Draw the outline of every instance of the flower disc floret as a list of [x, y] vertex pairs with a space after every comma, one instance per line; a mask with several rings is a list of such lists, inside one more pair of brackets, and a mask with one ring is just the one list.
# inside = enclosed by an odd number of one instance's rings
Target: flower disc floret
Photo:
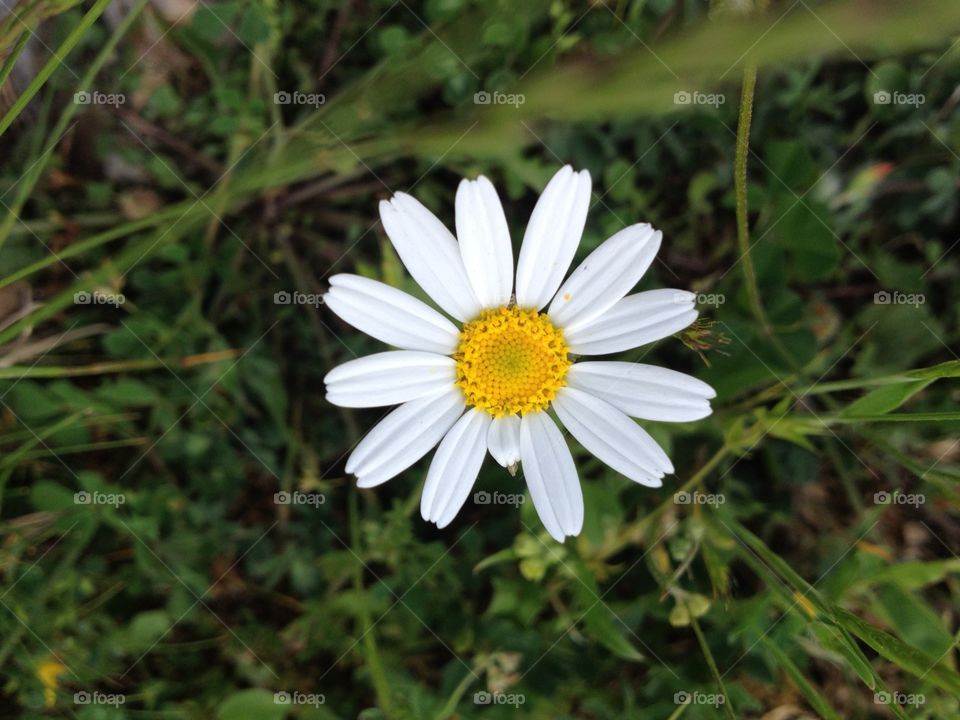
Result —
[[456, 383], [464, 393], [468, 404], [486, 411], [496, 417], [541, 411], [547, 408], [565, 382], [567, 371], [571, 363], [562, 330], [554, 326], [547, 315], [534, 310], [511, 306], [485, 310], [475, 319], [463, 325], [456, 353]]

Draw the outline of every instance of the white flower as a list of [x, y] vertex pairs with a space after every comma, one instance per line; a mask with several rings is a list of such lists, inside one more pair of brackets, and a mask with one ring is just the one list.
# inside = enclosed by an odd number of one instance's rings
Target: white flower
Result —
[[419, 201], [401, 192], [379, 205], [383, 226], [407, 269], [431, 299], [460, 325], [412, 296], [378, 281], [350, 274], [333, 275], [325, 302], [342, 320], [397, 349], [345, 362], [326, 375], [327, 400], [344, 408], [401, 405], [381, 420], [357, 446], [345, 466], [363, 489], [379, 485], [411, 466], [439, 442], [421, 497], [421, 516], [442, 528], [451, 522], [468, 497], [487, 451], [504, 467], [522, 465], [532, 500], [546, 529], [558, 541], [581, 532], [584, 506], [574, 461], [549, 408], [577, 440], [604, 463], [642, 485], [657, 487], [674, 466], [659, 445], [633, 419], [688, 422], [708, 416], [714, 391], [699, 379], [667, 369], [636, 363], [605, 361], [573, 362], [573, 356], [615, 354], [672, 335], [696, 319], [693, 294], [668, 288], [627, 295], [654, 260], [662, 235], [647, 224], [630, 225], [604, 242], [563, 282], [582, 235], [591, 195], [590, 173], [565, 167], [555, 174], [537, 202], [523, 239], [515, 275], [508, 224], [494, 186], [484, 177], [460, 182], [455, 203], [457, 238]]

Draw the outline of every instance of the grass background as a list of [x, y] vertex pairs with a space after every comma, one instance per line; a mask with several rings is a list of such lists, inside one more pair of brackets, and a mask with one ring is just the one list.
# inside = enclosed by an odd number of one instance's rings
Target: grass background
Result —
[[[960, 9], [952, 2], [773, 2], [767, 6], [695, 0], [621, 0], [617, 2], [406, 0], [112, 4], [22, 3], [1, 21], [0, 268], [0, 717], [373, 718], [960, 718], [958, 505], [957, 204]], [[444, 532], [422, 522], [417, 508], [426, 461], [374, 491], [358, 491], [342, 470], [347, 452], [382, 413], [343, 411], [324, 402], [322, 376], [335, 364], [382, 348], [318, 306], [276, 304], [275, 292], [322, 293], [330, 273], [358, 272], [416, 292], [377, 223], [376, 202], [398, 190], [414, 193], [452, 227], [455, 183], [481, 172], [495, 180], [517, 243], [539, 190], [564, 162], [592, 171], [595, 193], [579, 258], [625, 224], [647, 220], [665, 232], [664, 250], [640, 288], [677, 287], [702, 293], [701, 322], [691, 330], [624, 357], [692, 372], [717, 388], [716, 413], [698, 424], [649, 424], [678, 470], [660, 491], [619, 478], [573, 443], [586, 503], [584, 534], [561, 547], [546, 536], [529, 501], [518, 508], [469, 503]], [[476, 489], [523, 494], [523, 481], [486, 462]], [[479, 91], [522, 94], [522, 105], [475, 105]], [[276, 504], [281, 490], [323, 494], [318, 506]], [[677, 105], [676, 92], [721, 94], [715, 105]], [[75, 303], [78, 291], [125, 297], [118, 306]], [[77, 104], [76, 91], [124, 96], [117, 105]], [[75, 492], [123, 495], [123, 504], [77, 504]], [[315, 105], [278, 104], [276, 92], [324, 95]], [[278, 705], [275, 692], [322, 696], [324, 703]], [[923, 103], [877, 103], [877, 92], [922, 95]], [[83, 693], [124, 697], [123, 705], [76, 703]], [[678, 490], [717, 501], [677, 503]], [[477, 705], [476, 692], [495, 692], [500, 703]], [[908, 302], [876, 302], [882, 291]]]

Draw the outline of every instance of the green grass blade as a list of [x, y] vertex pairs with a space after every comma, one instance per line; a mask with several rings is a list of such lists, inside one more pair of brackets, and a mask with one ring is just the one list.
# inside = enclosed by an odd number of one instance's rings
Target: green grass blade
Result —
[[86, 33], [89, 28], [99, 17], [112, 0], [97, 0], [61, 44], [0, 121], [0, 137], [6, 132], [30, 101], [44, 85]]

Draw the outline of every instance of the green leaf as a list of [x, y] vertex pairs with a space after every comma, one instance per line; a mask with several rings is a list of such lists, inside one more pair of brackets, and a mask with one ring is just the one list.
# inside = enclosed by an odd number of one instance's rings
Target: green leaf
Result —
[[945, 560], [927, 561], [909, 561], [885, 567], [860, 579], [862, 583], [869, 584], [886, 582], [894, 584], [905, 590], [915, 590], [934, 584], [942, 582], [947, 575], [954, 573], [960, 573], [960, 558], [950, 558]]
[[282, 427], [286, 419], [287, 407], [287, 394], [282, 382], [277, 365], [266, 358], [253, 355], [245, 357], [241, 369], [243, 381], [264, 405], [269, 411], [272, 419], [277, 425]]
[[813, 622], [809, 626], [818, 643], [824, 648], [844, 658], [849, 666], [861, 679], [868, 688], [872, 690], [876, 689], [876, 682], [875, 673], [869, 661], [856, 644], [849, 642], [841, 629], [829, 624], [821, 622]]
[[156, 392], [148, 385], [138, 380], [130, 378], [121, 378], [115, 382], [104, 385], [97, 392], [97, 396], [104, 400], [123, 406], [146, 406], [155, 403], [157, 399]]
[[773, 190], [782, 192], [784, 184], [791, 189], [801, 193], [809, 189], [810, 185], [816, 181], [818, 173], [816, 167], [805, 145], [801, 142], [796, 140], [770, 141], [765, 148], [765, 166], [769, 174], [768, 183]]
[[876, 377], [858, 378], [829, 382], [819, 382], [803, 390], [803, 394], [814, 394], [864, 388], [874, 386], [882, 386], [913, 382], [917, 380], [933, 380], [943, 378], [960, 377], [960, 361], [950, 361], [933, 366]]
[[909, 422], [953, 422], [960, 421], [960, 412], [932, 412], [928, 413], [895, 413], [885, 414], [837, 416], [820, 418], [826, 423], [841, 423], [845, 424], [867, 422], [894, 422], [898, 423]]
[[960, 360], [955, 360], [942, 363], [935, 366], [910, 371], [910, 375], [919, 379], [938, 379], [945, 378], [960, 377]]
[[768, 549], [761, 540], [738, 524], [736, 533], [784, 579], [830, 617], [835, 618], [838, 624], [885, 657], [920, 678], [926, 677], [946, 691], [960, 694], [960, 675], [946, 666], [939, 663], [926, 653], [875, 627], [840, 607], [826, 600], [794, 571], [777, 555]]
[[928, 654], [873, 626], [851, 613], [840, 608], [834, 608], [839, 620], [849, 631], [884, 657], [919, 678], [928, 680], [947, 692], [960, 696], [960, 675]]
[[29, 381], [24, 381], [15, 384], [12, 388], [8, 390], [9, 397], [6, 401], [10, 407], [16, 408], [17, 415], [21, 421], [30, 424], [48, 419], [57, 415], [62, 411], [62, 403], [47, 389], [38, 383]]
[[221, 40], [226, 28], [232, 27], [236, 16], [240, 10], [239, 6], [234, 2], [219, 3], [215, 9], [205, 5], [200, 6], [192, 16], [189, 28], [190, 33], [197, 36], [204, 41], [212, 44]]
[[929, 385], [934, 380], [920, 380], [894, 385], [882, 386], [871, 391], [851, 404], [843, 410], [841, 414], [848, 416], [885, 414], [895, 409]]
[[728, 529], [742, 542], [757, 555], [793, 588], [794, 592], [812, 603], [817, 610], [829, 616], [830, 612], [827, 603], [814, 588], [797, 573], [778, 555], [769, 549], [762, 540], [737, 522], [731, 526], [727, 525]]
[[[770, 589], [778, 593], [789, 603], [788, 608], [797, 613], [803, 613], [806, 621], [815, 613], [821, 613], [829, 618], [835, 616], [834, 606], [825, 599], [784, 561], [758, 538], [740, 525], [735, 523], [735, 535], [748, 546], [745, 553], [741, 547], [741, 555], [764, 579]], [[818, 620], [808, 624], [822, 646], [832, 650], [847, 660], [851, 667], [872, 691], [877, 685], [877, 678], [870, 663], [844, 627], [837, 627], [829, 620]], [[793, 587], [792, 594], [782, 587], [782, 581]], [[775, 573], [778, 577], [769, 577]], [[728, 529], [733, 530], [728, 524]]]
[[702, 545], [701, 554], [709, 575], [714, 594], [718, 597], [725, 597], [729, 595], [730, 579], [729, 552], [723, 552], [715, 543], [707, 542]]
[[788, 251], [791, 262], [790, 271], [797, 279], [805, 281], [823, 280], [831, 275], [840, 258], [840, 246], [829, 227], [830, 219], [828, 211], [819, 203], [809, 198], [799, 201], [792, 195], [784, 195], [782, 199], [771, 211], [773, 225], [769, 229], [770, 235]]
[[915, 595], [893, 584], [885, 583], [878, 588], [876, 594], [879, 614], [885, 617], [897, 634], [914, 646], [935, 657], [942, 657], [953, 642], [951, 633], [936, 613]]
[[872, 384], [881, 385], [845, 408], [840, 414], [846, 417], [862, 417], [886, 414], [899, 407], [913, 396], [938, 379], [960, 376], [960, 361], [950, 361], [933, 367], [920, 369], [897, 375], [863, 381], [863, 385]]
[[602, 603], [598, 603], [587, 612], [583, 619], [587, 635], [598, 641], [613, 654], [625, 660], [635, 662], [644, 661], [644, 657], [623, 634], [626, 630], [619, 620], [615, 619], [610, 609]]
[[174, 620], [166, 610], [154, 610], [138, 613], [133, 619], [125, 630], [121, 631], [120, 642], [129, 652], [142, 652], [153, 646], [170, 630]]
[[73, 491], [57, 483], [45, 480], [41, 480], [33, 485], [31, 489], [31, 500], [33, 507], [40, 511], [60, 511], [75, 508]]
[[247, 689], [234, 693], [218, 706], [216, 717], [220, 720], [282, 720], [286, 714], [288, 706], [274, 702], [274, 693], [260, 689]]
[[270, 19], [264, 6], [259, 3], [249, 3], [244, 8], [237, 31], [240, 41], [247, 45], [253, 46], [269, 39], [270, 31]]
[[630, 661], [643, 661], [644, 657], [623, 634], [631, 631], [627, 627], [600, 598], [601, 594], [595, 578], [578, 558], [575, 562], [566, 564], [573, 569], [578, 580], [574, 585], [574, 592], [580, 612], [585, 612], [582, 619], [587, 634], [620, 658]]

